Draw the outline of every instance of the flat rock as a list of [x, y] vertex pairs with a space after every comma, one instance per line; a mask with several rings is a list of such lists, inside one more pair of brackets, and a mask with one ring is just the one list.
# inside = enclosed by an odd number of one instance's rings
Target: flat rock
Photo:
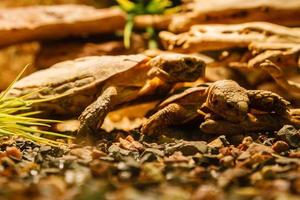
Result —
[[97, 9], [93, 7], [80, 5], [74, 5], [71, 4], [67, 5], [43, 6], [32, 6], [20, 8], [4, 9], [0, 9], [0, 46], [3, 46], [21, 42], [36, 40], [53, 39], [64, 38], [70, 36], [82, 36], [99, 33], [111, 33], [119, 29], [122, 29], [125, 23], [125, 15], [120, 10], [114, 9]]
[[169, 27], [173, 31], [178, 32], [182, 32], [188, 30], [192, 25], [199, 24], [206, 24], [221, 23], [232, 24], [248, 22], [255, 21], [265, 21], [279, 24], [289, 26], [300, 26], [300, 0], [253, 0], [249, 1], [241, 0], [225, 0], [203, 1], [195, 0], [187, 4], [186, 7], [187, 13], [180, 14], [173, 18]]

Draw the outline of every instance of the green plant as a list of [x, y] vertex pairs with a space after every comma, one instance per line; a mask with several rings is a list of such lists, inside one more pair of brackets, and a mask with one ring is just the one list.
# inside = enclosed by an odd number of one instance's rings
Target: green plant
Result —
[[[127, 22], [124, 29], [124, 44], [126, 48], [130, 48], [130, 40], [132, 33], [134, 25], [134, 17], [138, 15], [143, 15], [147, 14], [151, 15], [158, 14], [167, 14], [177, 12], [179, 7], [174, 7], [172, 8], [173, 3], [169, 0], [137, 0], [134, 2], [127, 0], [117, 0], [118, 3], [120, 8], [128, 14], [127, 18]], [[153, 27], [147, 27], [146, 31], [149, 36], [149, 48], [157, 48], [156, 37], [155, 31]]]
[[40, 143], [47, 144], [53, 146], [58, 146], [64, 143], [43, 137], [46, 136], [50, 136], [66, 138], [73, 138], [70, 136], [66, 135], [38, 129], [37, 127], [49, 127], [51, 123], [58, 122], [57, 120], [53, 120], [36, 118], [33, 116], [40, 113], [40, 111], [30, 111], [32, 104], [48, 100], [26, 100], [30, 94], [25, 96], [19, 97], [9, 97], [8, 94], [10, 90], [14, 84], [20, 77], [27, 68], [27, 65], [22, 71], [6, 90], [0, 93], [0, 136], [17, 136], [25, 138], [35, 142]]

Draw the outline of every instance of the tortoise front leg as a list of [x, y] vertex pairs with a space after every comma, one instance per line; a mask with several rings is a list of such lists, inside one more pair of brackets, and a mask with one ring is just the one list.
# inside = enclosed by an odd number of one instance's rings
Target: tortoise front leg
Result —
[[250, 100], [250, 107], [259, 110], [269, 112], [275, 112], [282, 115], [286, 115], [289, 109], [290, 102], [289, 102], [282, 97], [273, 92], [262, 90], [248, 90], [247, 93]]
[[242, 134], [248, 132], [270, 131], [274, 131], [278, 130], [285, 124], [291, 124], [290, 120], [284, 118], [274, 114], [270, 114], [268, 113], [266, 114], [258, 114], [256, 115], [252, 114], [248, 114], [248, 115], [245, 120], [239, 123], [233, 123], [229, 121], [221, 119], [220, 120], [214, 119], [209, 119], [204, 122], [200, 125], [200, 129], [205, 133], [212, 134], [223, 134], [227, 135], [238, 134]]
[[197, 116], [197, 112], [192, 112], [188, 110], [182, 106], [176, 103], [172, 103], [157, 112], [148, 119], [143, 125], [141, 129], [141, 133], [148, 135], [157, 135], [161, 133], [163, 129], [169, 126], [181, 124]]
[[80, 124], [79, 130], [77, 135], [81, 137], [89, 135], [95, 132], [97, 128], [101, 126], [106, 116], [112, 109], [114, 105], [114, 101], [117, 96], [117, 89], [114, 87], [107, 87], [98, 98], [83, 111], [79, 118]]

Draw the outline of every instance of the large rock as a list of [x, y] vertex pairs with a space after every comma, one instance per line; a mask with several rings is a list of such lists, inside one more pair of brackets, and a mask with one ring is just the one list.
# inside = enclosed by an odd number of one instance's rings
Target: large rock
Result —
[[88, 6], [67, 4], [69, 5], [43, 6], [33, 6], [20, 8], [4, 9], [0, 9], [0, 46], [10, 45], [16, 43], [34, 40], [52, 39], [63, 38], [70, 36], [79, 36], [100, 33], [111, 33], [119, 29], [122, 29], [125, 23], [126, 16], [120, 10], [112, 9], [98, 9]]
[[170, 26], [171, 31], [179, 32], [183, 32], [188, 30], [192, 25], [199, 24], [226, 23], [241, 23], [255, 21], [265, 21], [279, 24], [287, 26], [300, 26], [300, 1], [298, 0], [236, 0], [193, 0], [192, 2], [187, 4], [185, 9], [189, 12], [180, 14], [172, 19]]

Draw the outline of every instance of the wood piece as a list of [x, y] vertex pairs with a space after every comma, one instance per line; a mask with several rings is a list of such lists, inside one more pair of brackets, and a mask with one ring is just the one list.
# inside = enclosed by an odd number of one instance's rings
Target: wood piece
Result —
[[256, 67], [258, 66], [267, 59], [279, 66], [284, 67], [296, 67], [294, 68], [300, 67], [300, 59], [299, 55], [300, 51], [300, 42], [299, 44], [293, 43], [266, 43], [262, 42], [264, 43], [253, 43], [249, 45], [249, 49], [251, 52], [253, 56], [252, 57], [248, 62], [248, 67], [253, 68], [251, 67]]
[[[287, 92], [275, 82], [266, 82], [258, 86], [258, 89], [271, 91], [278, 94], [286, 99], [291, 102], [291, 104], [295, 107], [300, 107], [300, 93], [296, 93], [291, 91]], [[293, 76], [288, 78], [291, 81], [296, 82], [300, 82], [300, 75]]]
[[287, 43], [265, 42], [252, 42], [248, 47], [248, 49], [235, 49], [223, 51], [218, 61], [212, 64], [214, 66], [219, 66], [217, 65], [225, 66], [249, 72], [249, 71], [253, 71], [253, 68], [258, 68], [261, 63], [268, 59], [277, 65], [282, 67], [282, 70], [289, 75], [294, 75], [292, 74], [297, 73], [297, 69], [300, 65], [299, 60], [300, 44], [296, 43]]
[[70, 36], [82, 36], [99, 33], [111, 33], [119, 29], [122, 29], [125, 23], [125, 15], [120, 10], [114, 9], [96, 9], [89, 6], [77, 5], [73, 5], [40, 6], [33, 6], [20, 8], [4, 9], [0, 9], [0, 46], [3, 46], [21, 42], [36, 40], [51, 39], [64, 38]]
[[300, 0], [253, 0], [249, 1], [245, 0], [215, 0], [211, 1], [203, 0], [195, 0], [190, 3], [187, 3], [185, 7], [189, 12], [180, 14], [174, 17], [171, 22], [170, 26], [170, 30], [176, 32], [183, 32], [188, 30], [192, 25], [199, 24], [226, 23], [241, 23], [255, 21], [265, 21], [279, 24], [289, 26], [300, 26]]
[[299, 29], [295, 28], [289, 28], [282, 26], [270, 23], [264, 22], [249, 22], [249, 23], [230, 25], [219, 24], [215, 25], [195, 25], [187, 32], [179, 34], [174, 34], [170, 32], [161, 32], [160, 35], [161, 40], [164, 47], [170, 50], [181, 52], [195, 52], [211, 50], [219, 50], [231, 48], [242, 47], [246, 47], [253, 42], [277, 42], [300, 43], [300, 33]]
[[264, 61], [266, 62], [261, 63], [259, 67], [261, 68], [270, 74], [277, 84], [281, 87], [291, 92], [300, 93], [300, 83], [288, 80], [288, 79], [279, 67], [272, 62], [268, 60]]
[[[162, 32], [160, 35], [162, 42], [166, 48], [179, 52], [195, 52], [211, 50], [217, 50], [239, 48], [250, 49], [242, 54], [235, 54], [238, 56], [233, 56], [227, 55], [221, 62], [237, 69], [251, 69], [258, 68], [262, 69], [270, 75], [282, 88], [299, 93], [300, 91], [300, 84], [292, 81], [289, 81], [282, 69], [289, 67], [289, 69], [284, 71], [290, 71], [291, 67], [297, 68], [300, 64], [299, 62], [300, 42], [300, 32], [298, 28], [289, 28], [265, 22], [253, 22], [235, 25], [199, 25], [193, 26], [189, 32], [183, 33], [178, 35], [168, 32]], [[265, 60], [269, 60], [268, 64], [266, 64]]]
[[134, 25], [136, 29], [145, 29], [148, 27], [152, 27], [159, 30], [167, 30], [173, 16], [174, 15], [140, 15], [135, 17], [134, 22], [135, 25]]

